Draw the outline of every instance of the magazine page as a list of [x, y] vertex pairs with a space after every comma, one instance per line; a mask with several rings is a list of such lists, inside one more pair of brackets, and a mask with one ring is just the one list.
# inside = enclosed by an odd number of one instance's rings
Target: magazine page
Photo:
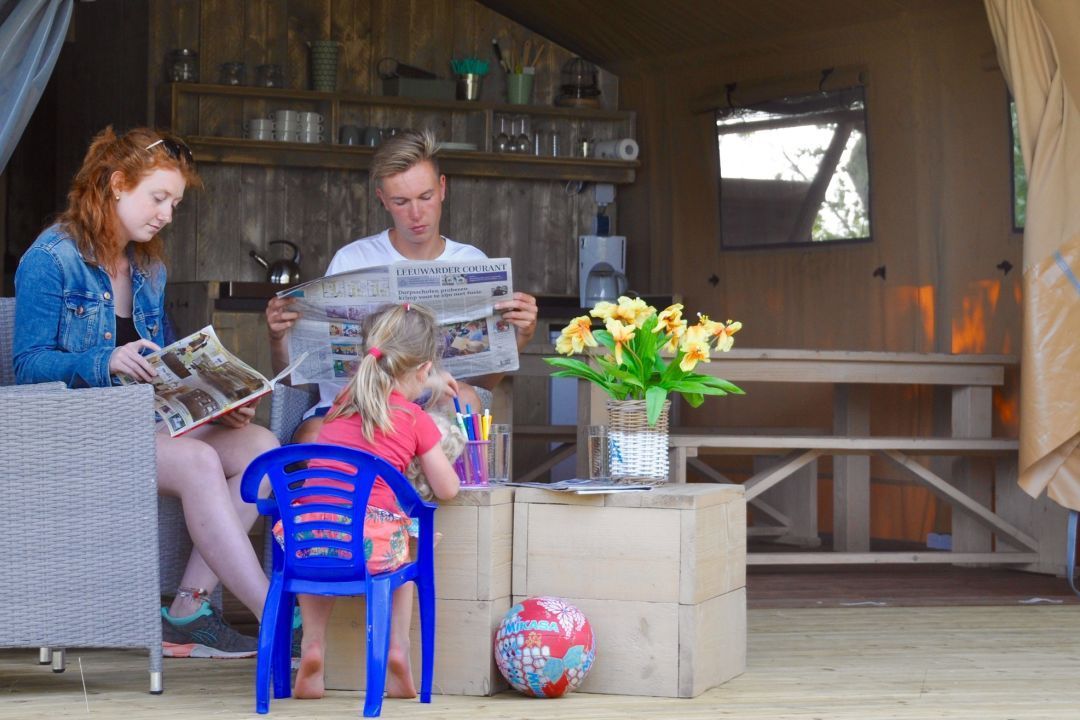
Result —
[[[212, 327], [208, 326], [146, 357], [157, 373], [152, 383], [155, 395], [155, 408], [160, 419], [166, 423], [171, 436], [175, 436], [202, 424], [271, 390], [272, 384], [261, 374], [224, 348]], [[125, 374], [117, 375], [123, 384], [134, 384], [139, 382]]]
[[434, 311], [442, 330], [442, 368], [457, 378], [512, 371], [518, 368], [517, 344], [513, 326], [494, 311], [494, 304], [513, 296], [511, 259], [501, 258], [459, 262], [412, 262], [367, 268], [312, 280], [277, 294], [298, 299], [294, 306], [301, 316], [289, 334], [290, 357], [294, 358], [307, 351], [311, 359], [293, 373], [295, 383], [318, 382], [344, 383], [355, 372], [363, 345], [360, 329], [363, 318], [384, 304], [408, 302], [424, 305]]

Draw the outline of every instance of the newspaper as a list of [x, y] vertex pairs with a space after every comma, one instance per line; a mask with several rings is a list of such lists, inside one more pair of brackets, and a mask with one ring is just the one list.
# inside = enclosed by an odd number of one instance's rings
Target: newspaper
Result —
[[[171, 436], [177, 436], [270, 392], [274, 385], [305, 360], [302, 355], [271, 381], [224, 348], [211, 326], [208, 326], [145, 357], [157, 373], [152, 382], [155, 395], [155, 408], [160, 422], [164, 422]], [[123, 373], [118, 373], [121, 384], [135, 384], [139, 381]]]
[[622, 492], [647, 491], [653, 488], [652, 483], [616, 478], [594, 478], [590, 479], [573, 478], [555, 482], [506, 482], [501, 484], [509, 486], [535, 488], [558, 492], [563, 492], [581, 495], [622, 493]]
[[321, 382], [343, 384], [355, 373], [362, 350], [361, 319], [385, 304], [408, 302], [424, 305], [433, 311], [441, 328], [440, 348], [442, 369], [459, 378], [517, 370], [519, 361], [514, 327], [493, 309], [495, 304], [513, 295], [511, 263], [509, 257], [458, 262], [406, 262], [366, 268], [316, 279], [278, 293], [282, 297], [291, 297], [297, 300], [293, 307], [301, 315], [289, 334], [289, 354], [294, 358], [308, 352], [310, 360], [293, 373], [293, 383]]

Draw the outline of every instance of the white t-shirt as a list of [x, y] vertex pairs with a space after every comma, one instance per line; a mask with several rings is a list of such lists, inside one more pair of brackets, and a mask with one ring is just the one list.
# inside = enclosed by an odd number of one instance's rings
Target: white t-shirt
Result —
[[[356, 240], [343, 247], [335, 254], [328, 267], [326, 275], [330, 275], [370, 267], [410, 261], [392, 246], [388, 229], [378, 234]], [[473, 246], [456, 242], [444, 236], [445, 248], [441, 255], [432, 260], [437, 261], [462, 261], [484, 259], [488, 258], [484, 252]], [[304, 419], [314, 413], [315, 409], [331, 406], [334, 400], [346, 383], [319, 382], [320, 403], [306, 414]]]

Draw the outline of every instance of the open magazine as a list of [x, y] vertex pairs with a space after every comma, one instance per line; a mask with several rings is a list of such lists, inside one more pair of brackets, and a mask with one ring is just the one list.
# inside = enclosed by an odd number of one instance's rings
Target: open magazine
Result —
[[435, 313], [442, 330], [441, 366], [456, 378], [517, 370], [519, 362], [514, 327], [494, 311], [494, 304], [513, 296], [511, 259], [500, 258], [454, 262], [411, 262], [371, 267], [319, 278], [277, 293], [282, 297], [297, 298], [293, 308], [301, 314], [289, 335], [289, 350], [291, 359], [308, 352], [309, 360], [293, 374], [293, 384], [313, 382], [343, 383], [356, 372], [362, 350], [361, 320], [384, 304], [409, 302], [424, 305]]
[[[271, 381], [223, 347], [211, 326], [208, 326], [145, 357], [158, 373], [152, 382], [155, 395], [155, 408], [159, 417], [167, 426], [171, 436], [177, 436], [272, 391], [274, 385], [293, 371], [306, 357], [300, 356]], [[140, 382], [125, 374], [117, 374], [122, 384], [136, 384]]]

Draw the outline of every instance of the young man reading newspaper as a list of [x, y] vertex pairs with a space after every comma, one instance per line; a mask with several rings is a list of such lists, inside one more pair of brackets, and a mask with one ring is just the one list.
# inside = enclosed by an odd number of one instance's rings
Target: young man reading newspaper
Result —
[[[376, 185], [376, 195], [393, 219], [393, 227], [378, 234], [354, 241], [337, 252], [327, 271], [328, 275], [370, 267], [409, 261], [461, 261], [485, 259], [486, 255], [479, 249], [444, 237], [439, 233], [442, 204], [446, 194], [445, 176], [440, 174], [436, 157], [437, 144], [431, 132], [408, 131], [384, 142], [375, 155], [370, 174]], [[266, 308], [274, 371], [278, 372], [288, 364], [288, 333], [300, 315], [289, 307], [293, 300], [274, 297]], [[511, 297], [494, 305], [504, 319], [515, 327], [517, 345], [520, 350], [530, 341], [536, 331], [537, 305], [534, 296], [515, 291]], [[295, 432], [294, 441], [309, 442], [314, 441], [322, 424], [322, 417], [342, 387], [335, 384], [320, 382], [320, 402]], [[443, 378], [450, 389], [457, 392], [465, 403], [481, 406], [472, 388], [448, 376]], [[493, 389], [501, 375], [488, 375], [471, 379], [476, 386]]]

